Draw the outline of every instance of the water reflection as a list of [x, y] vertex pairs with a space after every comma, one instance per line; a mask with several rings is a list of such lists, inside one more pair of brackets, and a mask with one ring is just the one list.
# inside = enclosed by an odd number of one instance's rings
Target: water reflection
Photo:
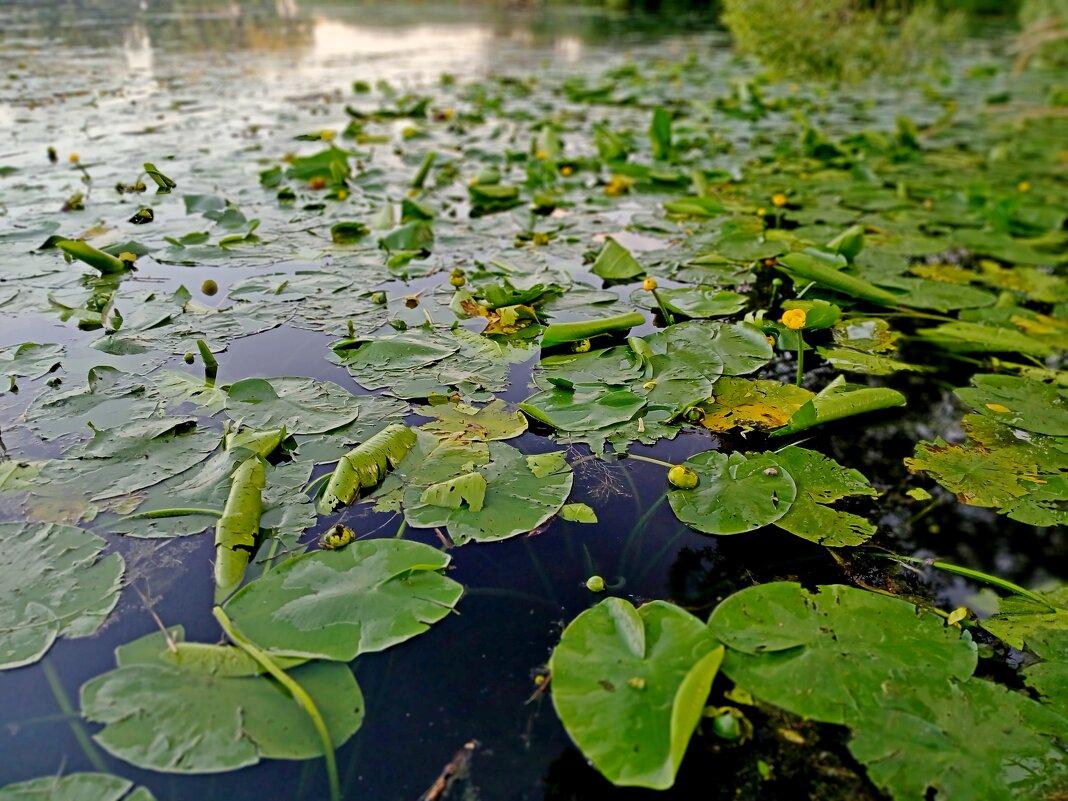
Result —
[[175, 53], [287, 53], [318, 60], [341, 56], [365, 56], [401, 49], [410, 57], [424, 59], [437, 48], [464, 48], [473, 62], [485, 58], [487, 48], [509, 44], [548, 49], [567, 62], [579, 59], [586, 45], [617, 43], [629, 39], [649, 39], [687, 27], [686, 11], [654, 17], [595, 8], [528, 6], [522, 3], [447, 5], [416, 3], [388, 4], [377, 2], [309, 2], [302, 0], [74, 0], [46, 3], [18, 0], [0, 5], [0, 43], [37, 40], [82, 50], [105, 50], [122, 47], [131, 69], [151, 69], [153, 48]]

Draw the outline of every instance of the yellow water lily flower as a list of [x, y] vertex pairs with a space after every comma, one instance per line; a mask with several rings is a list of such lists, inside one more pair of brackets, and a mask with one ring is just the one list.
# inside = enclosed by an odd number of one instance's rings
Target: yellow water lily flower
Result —
[[773, 195], [771, 199], [773, 205], [779, 208], [783, 207], [787, 205], [788, 201], [786, 194], [780, 192]]
[[805, 311], [801, 309], [791, 309], [784, 312], [781, 319], [782, 324], [792, 330], [800, 330], [804, 328], [807, 321], [807, 317]]

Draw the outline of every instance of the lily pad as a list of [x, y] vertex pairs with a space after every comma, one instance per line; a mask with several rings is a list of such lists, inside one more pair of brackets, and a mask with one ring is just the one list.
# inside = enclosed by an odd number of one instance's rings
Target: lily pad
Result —
[[820, 587], [814, 594], [793, 582], [775, 582], [748, 588], [729, 597], [713, 611], [708, 624], [710, 632], [728, 648], [722, 671], [734, 682], [758, 698], [799, 715], [833, 723], [848, 724], [854, 720], [866, 695], [880, 693], [880, 686], [895, 673], [907, 674], [914, 687], [937, 681], [940, 687], [950, 678], [969, 678], [976, 666], [976, 650], [969, 638], [931, 613], [920, 613], [907, 601], [838, 585]]
[[[110, 754], [138, 767], [170, 773], [218, 773], [254, 764], [265, 758], [303, 760], [323, 755], [321, 741], [308, 716], [274, 679], [259, 675], [243, 676], [217, 675], [202, 661], [174, 666], [161, 657], [168, 649], [162, 634], [153, 634], [115, 650], [118, 668], [88, 681], [81, 689], [81, 712], [88, 721], [105, 725], [93, 738]], [[295, 668], [288, 674], [309, 694], [322, 714], [335, 746], [343, 744], [362, 725], [364, 701], [350, 669], [342, 664], [316, 663]], [[182, 639], [180, 631], [171, 630], [172, 639]]]
[[0, 615], [0, 670], [31, 664], [41, 659], [58, 637], [72, 638], [89, 636], [97, 630], [118, 603], [125, 563], [120, 555], [101, 556], [106, 544], [103, 539], [78, 528], [55, 524], [0, 523], [0, 591], [6, 600]]
[[300, 377], [286, 377], [267, 380], [254, 377], [236, 382], [228, 388], [225, 410], [228, 416], [253, 428], [268, 429], [284, 427], [290, 434], [309, 434], [325, 432], [342, 427], [358, 417], [360, 409], [351, 394], [336, 384]]
[[744, 455], [740, 453], [725, 454], [717, 451], [705, 451], [689, 458], [683, 463], [699, 476], [697, 488], [668, 492], [668, 499], [673, 511], [682, 522], [704, 533], [723, 535], [744, 533], [778, 521], [788, 512], [797, 495], [795, 480], [773, 454]]
[[1042, 434], [1058, 436], [1068, 436], [1068, 390], [1035, 380], [1007, 375], [977, 375], [972, 378], [973, 387], [956, 389], [956, 394], [979, 413], [1013, 427]]
[[8, 785], [0, 789], [0, 801], [155, 801], [155, 797], [144, 787], [134, 788], [134, 782], [117, 776], [100, 773], [75, 773], [64, 776], [60, 775], [43, 777]]
[[489, 442], [488, 447], [488, 461], [472, 464], [457, 464], [465, 457], [461, 450], [451, 463], [460, 467], [460, 475], [451, 475], [442, 481], [454, 481], [474, 471], [481, 475], [485, 483], [484, 497], [471, 496], [480, 503], [466, 503], [453, 507], [429, 502], [426, 494], [429, 488], [441, 485], [441, 481], [423, 484], [427, 474], [421, 471], [412, 477], [413, 483], [405, 488], [403, 501], [406, 522], [415, 527], [447, 527], [453, 542], [459, 546], [471, 540], [481, 542], [500, 540], [532, 531], [548, 520], [560, 510], [570, 493], [574, 479], [571, 469], [561, 454], [544, 470], [530, 463], [519, 451], [503, 443]]
[[569, 735], [598, 770], [616, 785], [666, 789], [671, 787], [701, 713], [723, 655], [698, 619], [674, 605], [656, 601], [636, 609], [624, 599], [609, 598], [575, 618], [565, 630], [550, 659], [553, 703]]
[[797, 482], [797, 496], [787, 513], [774, 524], [793, 534], [829, 547], [855, 546], [861, 544], [875, 534], [876, 526], [866, 519], [851, 513], [833, 509], [829, 504], [847, 497], [865, 496], [874, 497], [878, 494], [865, 477], [856, 470], [843, 467], [833, 460], [815, 451], [791, 445], [775, 455], [777, 460]]
[[443, 574], [451, 559], [440, 551], [419, 543], [390, 539], [357, 541], [338, 551], [315, 551], [287, 560], [239, 591], [225, 606], [236, 627], [258, 645], [284, 655], [329, 659], [347, 662], [364, 653], [380, 651], [416, 636], [447, 616], [460, 598], [464, 588]]

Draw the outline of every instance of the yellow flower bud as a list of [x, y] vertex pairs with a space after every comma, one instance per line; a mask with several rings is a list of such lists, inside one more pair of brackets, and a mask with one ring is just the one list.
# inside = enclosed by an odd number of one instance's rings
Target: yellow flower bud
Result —
[[772, 196], [772, 204], [776, 207], [780, 208], [786, 206], [788, 202], [787, 196], [783, 193], [779, 192]]
[[658, 285], [655, 279], [656, 278], [648, 277], [644, 279], [643, 285], [643, 289], [650, 292], [656, 289]]
[[792, 330], [799, 330], [804, 328], [807, 321], [807, 317], [805, 311], [801, 309], [792, 309], [785, 311], [781, 319], [782, 324]]

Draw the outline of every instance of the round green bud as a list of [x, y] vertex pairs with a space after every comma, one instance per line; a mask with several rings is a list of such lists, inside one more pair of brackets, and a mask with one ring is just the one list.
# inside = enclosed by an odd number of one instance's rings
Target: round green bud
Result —
[[683, 465], [675, 465], [668, 471], [668, 482], [676, 488], [688, 490], [697, 487], [699, 483], [699, 477], [693, 470]]

